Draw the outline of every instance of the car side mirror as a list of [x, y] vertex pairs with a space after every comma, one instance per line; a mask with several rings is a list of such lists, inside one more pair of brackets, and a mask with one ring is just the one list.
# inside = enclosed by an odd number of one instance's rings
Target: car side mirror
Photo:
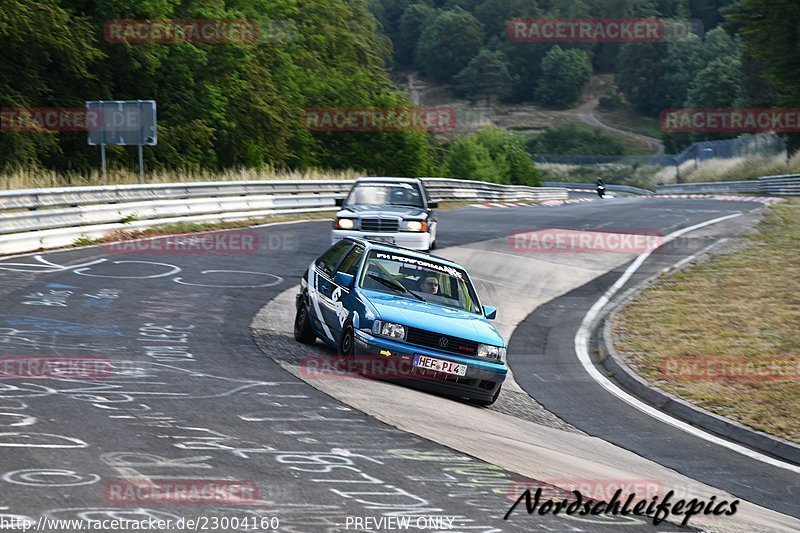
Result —
[[496, 318], [497, 314], [497, 309], [493, 307], [489, 306], [483, 306], [484, 316], [485, 316], [487, 320], [493, 320]]
[[432, 209], [440, 207], [439, 206], [439, 202], [428, 202], [428, 208]]
[[342, 272], [337, 272], [334, 277], [334, 283], [340, 286], [345, 287], [350, 287], [354, 279], [353, 275]]
[[343, 206], [345, 198], [336, 198], [335, 201], [335, 205], [340, 207]]

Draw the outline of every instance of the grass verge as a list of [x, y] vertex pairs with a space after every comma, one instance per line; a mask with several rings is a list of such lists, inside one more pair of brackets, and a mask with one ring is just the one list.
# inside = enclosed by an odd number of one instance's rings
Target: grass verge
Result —
[[[683, 398], [707, 410], [737, 421], [753, 428], [796, 442], [800, 442], [800, 336], [800, 199], [791, 199], [769, 209], [753, 233], [741, 237], [739, 250], [723, 255], [714, 256], [691, 268], [665, 277], [640, 294], [617, 314], [612, 324], [612, 333], [615, 346], [625, 361], [643, 377], [661, 389]], [[710, 374], [702, 369], [726, 367], [726, 357], [761, 367], [770, 356], [795, 362], [781, 378], [762, 379], [744, 378], [740, 367], [724, 376]], [[664, 370], [673, 362], [686, 363], [679, 374]]]
[[796, 153], [790, 160], [784, 154], [768, 157], [743, 157], [727, 159], [712, 159], [701, 163], [696, 170], [693, 165], [690, 161], [688, 171], [684, 171], [686, 183], [692, 183], [714, 181], [726, 181], [749, 180], [764, 176], [800, 173], [800, 153]]
[[[163, 183], [252, 180], [313, 180], [354, 179], [364, 174], [354, 170], [332, 171], [311, 170], [305, 171], [276, 171], [269, 169], [239, 169], [216, 172], [210, 171], [168, 171], [145, 173], [144, 183]], [[17, 189], [103, 185], [102, 177], [99, 171], [88, 173], [59, 173], [54, 171], [41, 169], [17, 169], [0, 172], [0, 189], [10, 190]], [[138, 173], [129, 170], [109, 169], [107, 184], [111, 185], [140, 183]]]

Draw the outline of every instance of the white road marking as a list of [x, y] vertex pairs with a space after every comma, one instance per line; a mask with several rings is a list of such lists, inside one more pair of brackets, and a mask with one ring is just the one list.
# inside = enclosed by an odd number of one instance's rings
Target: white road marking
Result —
[[[778, 460], [735, 443], [723, 439], [699, 429], [658, 410], [648, 405], [617, 387], [594, 366], [589, 355], [589, 342], [591, 334], [591, 328], [600, 312], [610, 300], [624, 285], [640, 267], [652, 252], [647, 252], [638, 256], [625, 272], [587, 312], [574, 339], [575, 350], [579, 360], [587, 373], [600, 385], [610, 393], [637, 409], [660, 421], [697, 437], [764, 463], [796, 473], [800, 473], [800, 467]], [[743, 212], [714, 219], [676, 231], [665, 237], [664, 242], [668, 242], [684, 234], [697, 229], [743, 215]]]

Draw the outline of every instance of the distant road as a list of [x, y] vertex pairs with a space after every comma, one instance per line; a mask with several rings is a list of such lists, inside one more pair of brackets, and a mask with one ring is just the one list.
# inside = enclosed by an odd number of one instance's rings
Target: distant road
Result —
[[578, 107], [574, 111], [581, 121], [588, 125], [609, 131], [635, 139], [641, 140], [652, 146], [656, 149], [656, 155], [662, 155], [666, 152], [662, 141], [656, 138], [643, 135], [614, 127], [604, 123], [598, 119], [594, 113], [599, 101], [595, 98]]

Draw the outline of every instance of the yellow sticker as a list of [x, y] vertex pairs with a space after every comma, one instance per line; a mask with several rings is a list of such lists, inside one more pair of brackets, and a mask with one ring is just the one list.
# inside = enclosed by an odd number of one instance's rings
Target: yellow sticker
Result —
[[392, 355], [390, 351], [388, 350], [380, 350], [380, 354], [386, 356], [390, 356]]

